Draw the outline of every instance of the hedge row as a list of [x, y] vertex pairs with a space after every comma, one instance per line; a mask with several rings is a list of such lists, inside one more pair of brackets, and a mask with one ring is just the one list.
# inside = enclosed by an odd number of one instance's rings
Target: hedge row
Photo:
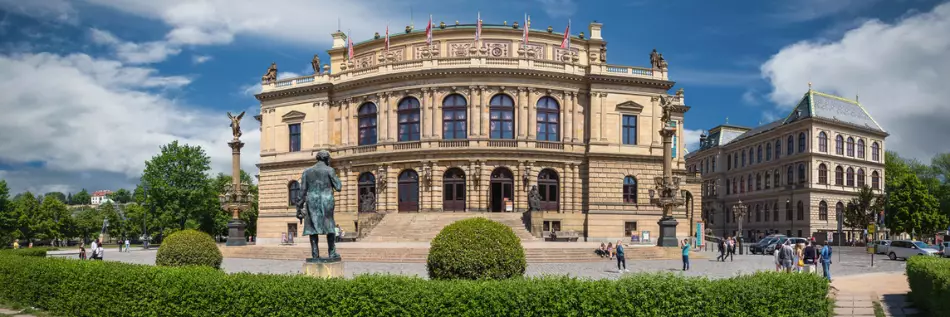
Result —
[[43, 257], [47, 257], [47, 251], [51, 251], [58, 250], [55, 248], [21, 248], [19, 249], [4, 249], [0, 250], [0, 254], [5, 255], [17, 255], [22, 256]]
[[678, 277], [671, 274], [643, 274], [617, 280], [589, 280], [561, 277], [530, 278], [495, 281], [435, 281], [401, 276], [365, 275], [350, 279], [322, 279], [289, 275], [229, 274], [207, 267], [161, 267], [110, 262], [12, 256], [0, 255], [0, 297], [9, 301], [45, 309], [56, 315], [73, 316], [810, 316], [829, 316], [828, 283], [815, 274], [762, 273], [720, 280]]
[[908, 259], [906, 267], [906, 273], [911, 291], [910, 295], [911, 299], [917, 307], [927, 311], [933, 316], [950, 316], [950, 260], [934, 257], [915, 256]]

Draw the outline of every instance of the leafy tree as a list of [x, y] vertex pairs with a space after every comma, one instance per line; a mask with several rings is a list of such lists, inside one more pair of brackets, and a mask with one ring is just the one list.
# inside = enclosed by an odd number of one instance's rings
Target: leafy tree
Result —
[[146, 167], [141, 178], [142, 182], [149, 185], [147, 190], [148, 202], [154, 205], [162, 229], [176, 227], [183, 230], [191, 219], [194, 225], [194, 217], [209, 211], [209, 201], [214, 199], [207, 173], [210, 169], [210, 159], [199, 146], [180, 145], [176, 140], [169, 144], [161, 147], [161, 153], [153, 157], [146, 163]]
[[66, 204], [69, 205], [73, 205], [73, 200], [72, 195], [71, 193], [67, 193]]
[[9, 189], [5, 180], [0, 179], [0, 247], [4, 247], [11, 243], [14, 238], [12, 233], [16, 230], [17, 218], [14, 212], [14, 208], [13, 204], [9, 199]]
[[75, 205], [89, 205], [91, 202], [91, 195], [86, 189], [82, 189], [82, 190], [72, 197], [72, 203]]
[[33, 227], [35, 232], [35, 237], [42, 240], [53, 240], [57, 242], [66, 239], [72, 226], [72, 219], [68, 210], [65, 204], [54, 196], [47, 196], [55, 199], [44, 199], [39, 208], [35, 214]]
[[128, 203], [132, 201], [132, 194], [129, 190], [122, 188], [124, 189], [119, 189], [109, 195], [109, 198], [117, 203], [123, 204]]
[[898, 180], [894, 191], [889, 193], [888, 204], [887, 223], [892, 232], [903, 233], [932, 234], [945, 228], [948, 222], [947, 217], [939, 212], [937, 199], [929, 193], [926, 187], [917, 176], [912, 174]]
[[881, 211], [884, 206], [884, 196], [875, 193], [869, 186], [863, 186], [859, 191], [856, 197], [852, 198], [844, 212], [844, 217], [843, 221], [845, 226], [855, 228], [867, 228], [869, 224], [874, 223], [875, 216], [877, 212]]
[[43, 195], [44, 200], [47, 198], [52, 197], [60, 201], [60, 202], [65, 204], [67, 200], [67, 196], [64, 194], [60, 192], [51, 192]]
[[39, 208], [39, 202], [31, 192], [28, 191], [19, 195], [13, 200], [14, 208], [14, 213], [17, 219], [16, 222], [16, 231], [14, 231], [14, 238], [29, 240], [35, 239], [35, 218]]
[[73, 220], [75, 224], [77, 235], [81, 237], [84, 241], [88, 241], [92, 238], [97, 237], [101, 229], [102, 221], [103, 217], [97, 208], [83, 207], [79, 209], [79, 211], [73, 214]]

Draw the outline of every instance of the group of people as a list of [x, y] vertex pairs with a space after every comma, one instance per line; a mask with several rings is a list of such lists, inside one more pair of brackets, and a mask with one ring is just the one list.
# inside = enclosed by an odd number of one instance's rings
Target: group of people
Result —
[[719, 255], [716, 260], [724, 262], [727, 257], [732, 261], [736, 252], [736, 248], [737, 244], [735, 238], [730, 236], [723, 239], [719, 241], [718, 246]]
[[[14, 249], [18, 249], [20, 248], [19, 239], [15, 239], [12, 245], [13, 250]], [[30, 242], [29, 241], [28, 248], [32, 248], [34, 243]]]
[[624, 247], [620, 240], [617, 240], [616, 244], [609, 242], [606, 245], [602, 242], [599, 249], [595, 250], [595, 253], [602, 257], [605, 257], [609, 259], [617, 259], [618, 272], [630, 272], [626, 267]]
[[[92, 254], [91, 259], [96, 260], [102, 260], [104, 253], [101, 240], [97, 239], [92, 242], [91, 246]], [[79, 257], [82, 261], [87, 259], [87, 254], [85, 246], [85, 243], [81, 243]], [[128, 244], [126, 244], [126, 248], [128, 248]], [[121, 253], [121, 246], [120, 251]]]
[[776, 271], [793, 272], [801, 272], [817, 274], [818, 270], [817, 265], [821, 263], [823, 276], [830, 281], [831, 277], [830, 265], [832, 264], [832, 248], [828, 245], [821, 246], [811, 240], [807, 244], [803, 243], [799, 243], [794, 245], [788, 244], [784, 244], [776, 248], [774, 252]]
[[[596, 254], [603, 258], [613, 259], [616, 256], [615, 251], [616, 251], [613, 243], [609, 241], [606, 245], [602, 242], [599, 249], [594, 251]], [[618, 241], [617, 245], [621, 245], [620, 241]]]

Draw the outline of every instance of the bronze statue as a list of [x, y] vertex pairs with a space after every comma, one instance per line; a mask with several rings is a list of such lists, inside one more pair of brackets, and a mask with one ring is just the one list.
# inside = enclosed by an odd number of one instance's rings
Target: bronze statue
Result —
[[541, 197], [537, 185], [533, 185], [528, 193], [528, 201], [529, 211], [541, 211], [540, 207]]
[[656, 49], [654, 48], [650, 54], [650, 62], [652, 67], [655, 68], [660, 68], [658, 67], [659, 63], [659, 55]]
[[322, 150], [317, 153], [317, 163], [303, 172], [301, 179], [301, 186], [300, 191], [303, 197], [296, 202], [297, 216], [304, 224], [304, 230], [303, 235], [309, 236], [311, 246], [312, 256], [307, 262], [315, 262], [326, 261], [319, 257], [318, 235], [326, 235], [328, 246], [328, 257], [331, 262], [341, 259], [335, 248], [335, 226], [334, 215], [335, 203], [333, 191], [341, 192], [341, 183], [334, 170], [330, 165], [330, 155], [328, 151]]
[[660, 70], [665, 70], [668, 68], [668, 64], [662, 54], [658, 54], [658, 63], [657, 68], [662, 69]]
[[245, 113], [243, 110], [238, 116], [234, 116], [229, 112], [227, 112], [228, 116], [231, 121], [230, 126], [232, 128], [232, 132], [235, 140], [242, 136], [242, 132], [240, 128], [240, 121]]
[[276, 81], [277, 75], [277, 68], [276, 63], [272, 63], [265, 74], [262, 77], [262, 83], [264, 84], [268, 84]]
[[314, 74], [318, 74], [321, 72], [320, 61], [318, 54], [315, 54], [313, 58], [311, 63], [314, 73]]
[[664, 95], [659, 95], [658, 98], [660, 102], [660, 105], [662, 113], [661, 118], [661, 122], [665, 124], [671, 120], [672, 105], [673, 101], [674, 101], [672, 97]]
[[676, 96], [681, 98], [682, 97], [684, 96], [684, 88], [679, 88], [676, 92]]

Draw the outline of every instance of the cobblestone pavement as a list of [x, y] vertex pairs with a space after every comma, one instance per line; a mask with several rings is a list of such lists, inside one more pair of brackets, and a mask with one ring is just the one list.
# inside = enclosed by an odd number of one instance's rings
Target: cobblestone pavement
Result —
[[[711, 252], [703, 252], [708, 259], [691, 259], [691, 270], [682, 272], [682, 262], [678, 260], [627, 261], [627, 268], [631, 273], [640, 272], [672, 272], [689, 276], [703, 276], [711, 278], [721, 278], [750, 273], [761, 270], [774, 270], [773, 257], [760, 255], [736, 255], [733, 261], [717, 262], [713, 259], [717, 256]], [[903, 261], [892, 261], [883, 256], [875, 256], [874, 266], [870, 268], [870, 255], [866, 254], [862, 248], [836, 248], [832, 268], [832, 276], [843, 276], [875, 272], [903, 272], [905, 265]], [[605, 259], [601, 262], [577, 263], [530, 263], [527, 268], [527, 276], [558, 275], [566, 275], [597, 279], [615, 279], [620, 277], [615, 260]], [[300, 272], [303, 261], [225, 258], [222, 267], [228, 272], [239, 272], [285, 274], [295, 274]], [[391, 263], [345, 262], [346, 276], [374, 273], [427, 276], [425, 265], [421, 263]], [[134, 250], [130, 252], [105, 252], [105, 260], [141, 264], [154, 264], [156, 250]], [[65, 256], [76, 258], [75, 254]]]

